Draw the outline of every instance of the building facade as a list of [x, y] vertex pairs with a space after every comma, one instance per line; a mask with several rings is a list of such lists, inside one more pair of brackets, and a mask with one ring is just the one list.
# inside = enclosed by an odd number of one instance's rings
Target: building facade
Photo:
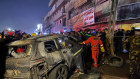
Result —
[[[102, 30], [103, 29], [108, 28], [108, 23], [110, 19], [110, 15], [112, 0], [51, 0], [49, 4], [49, 5], [51, 8], [51, 9], [47, 14], [44, 19], [44, 30], [47, 32], [58, 32], [63, 31], [61, 32], [69, 31], [73, 31], [71, 30], [77, 31], [87, 29], [87, 28], [92, 29]], [[130, 30], [131, 27], [135, 27], [139, 26], [140, 20], [139, 21], [140, 15], [140, 0], [119, 0], [118, 3], [118, 7], [117, 14], [116, 18], [117, 22], [115, 29], [121, 28]], [[132, 25], [134, 26], [129, 26], [128, 28], [128, 24], [134, 24]]]
[[54, 33], [52, 32], [56, 33], [60, 32], [63, 28], [65, 25], [66, 27], [66, 19], [65, 6], [68, 0], [50, 0], [49, 5], [50, 8], [51, 6], [51, 9], [44, 18], [43, 27], [44, 25], [43, 30], [44, 32], [49, 33]]

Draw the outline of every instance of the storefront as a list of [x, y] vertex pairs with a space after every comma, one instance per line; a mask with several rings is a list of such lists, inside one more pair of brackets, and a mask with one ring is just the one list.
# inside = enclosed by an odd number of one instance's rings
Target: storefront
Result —
[[138, 3], [134, 3], [121, 6], [118, 7], [117, 20], [119, 24], [118, 27], [119, 29], [130, 30], [131, 30], [132, 26], [133, 27], [137, 28], [140, 27], [140, 2], [136, 2]]
[[72, 18], [73, 30], [76, 31], [80, 29], [82, 30], [83, 27], [91, 25], [95, 23], [94, 16], [94, 8], [91, 8], [83, 12]]

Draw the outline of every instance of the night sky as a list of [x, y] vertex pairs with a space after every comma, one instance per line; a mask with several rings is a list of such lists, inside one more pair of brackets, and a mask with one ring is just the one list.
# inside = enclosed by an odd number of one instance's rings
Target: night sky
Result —
[[37, 26], [37, 24], [42, 23], [43, 21], [44, 16], [46, 15], [50, 8], [49, 8], [48, 4], [50, 0], [0, 0], [0, 32], [4, 29], [6, 28], [10, 28], [14, 29], [21, 30], [24, 32], [31, 33], [33, 33]]

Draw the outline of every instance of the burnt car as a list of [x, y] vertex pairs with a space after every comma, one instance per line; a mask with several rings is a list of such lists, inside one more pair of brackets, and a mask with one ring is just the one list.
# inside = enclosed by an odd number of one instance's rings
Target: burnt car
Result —
[[45, 36], [39, 36], [33, 37], [23, 40], [19, 40], [8, 44], [9, 51], [6, 60], [6, 65], [5, 76], [4, 74], [5, 79], [9, 78], [12, 79], [67, 79], [68, 75], [68, 71], [72, 68], [77, 65], [76, 59], [77, 61], [78, 56], [83, 52], [83, 48], [70, 38], [68, 36], [58, 35], [47, 35]]

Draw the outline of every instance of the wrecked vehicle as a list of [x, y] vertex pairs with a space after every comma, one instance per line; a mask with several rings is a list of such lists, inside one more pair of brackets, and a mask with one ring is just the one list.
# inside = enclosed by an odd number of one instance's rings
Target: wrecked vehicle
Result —
[[60, 35], [49, 35], [45, 36], [39, 36], [33, 37], [23, 40], [16, 41], [9, 44], [8, 43], [9, 50], [8, 55], [6, 59], [6, 69], [4, 77], [7, 79], [7, 78], [18, 79], [67, 79], [68, 75], [68, 71], [76, 65], [76, 63], [75, 61], [77, 57], [75, 56], [79, 56], [83, 51], [83, 48], [79, 45], [77, 44], [66, 36]]

